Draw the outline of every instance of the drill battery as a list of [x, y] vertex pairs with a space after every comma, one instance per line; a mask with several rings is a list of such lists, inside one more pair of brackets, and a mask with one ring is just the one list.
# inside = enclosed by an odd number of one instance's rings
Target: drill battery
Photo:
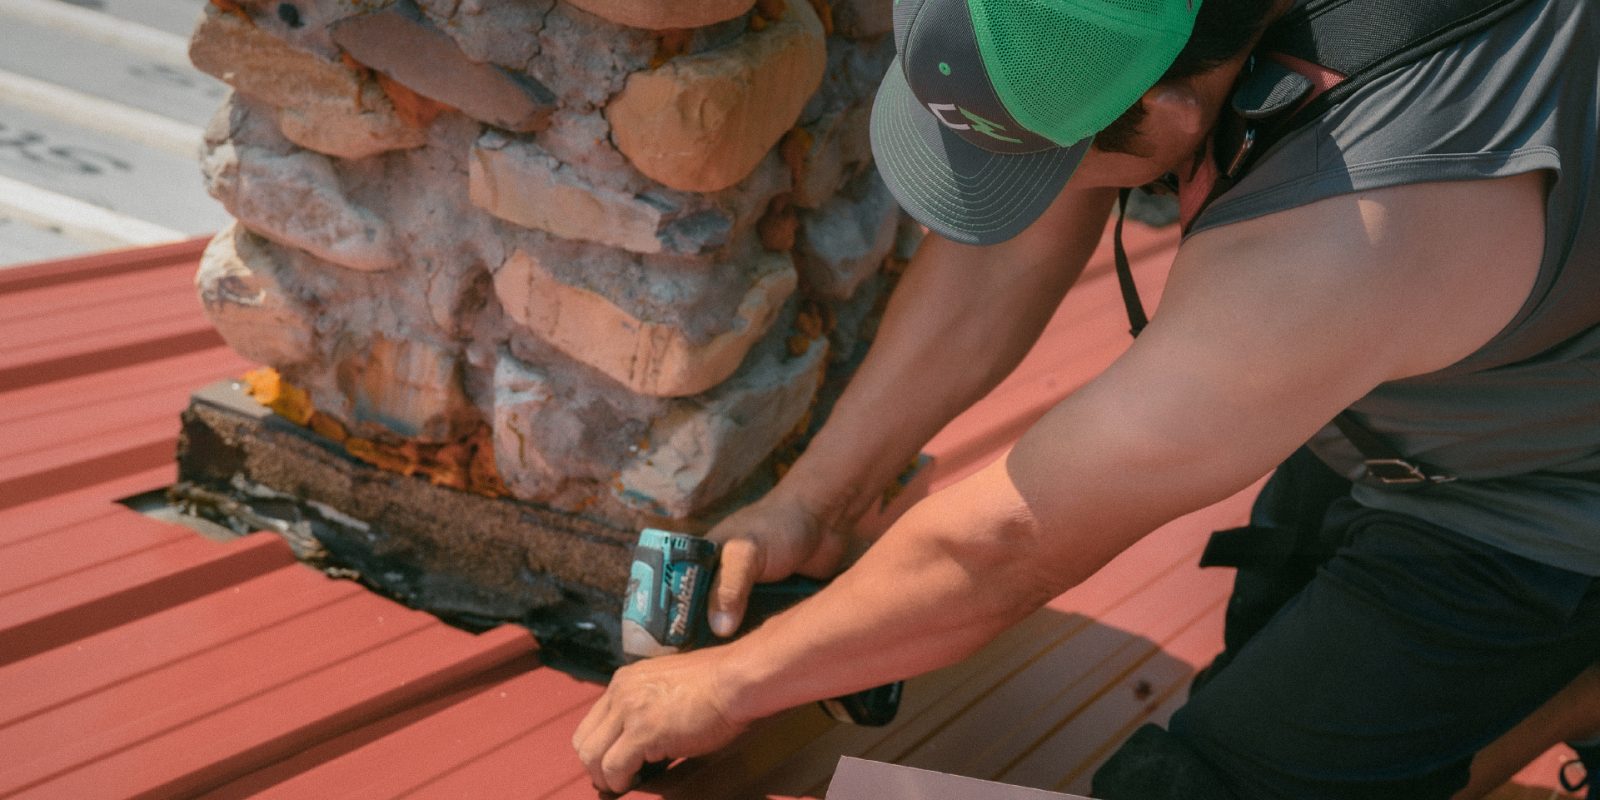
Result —
[[[708, 622], [709, 594], [719, 561], [719, 547], [715, 542], [696, 536], [654, 529], [644, 529], [635, 550], [622, 619], [622, 652], [632, 660], [680, 652], [723, 641], [711, 633]], [[887, 725], [897, 713], [903, 684], [898, 682], [819, 702], [823, 709], [836, 720], [871, 726]], [[767, 619], [819, 591], [825, 583], [802, 577], [753, 587], [742, 626], [733, 639]]]

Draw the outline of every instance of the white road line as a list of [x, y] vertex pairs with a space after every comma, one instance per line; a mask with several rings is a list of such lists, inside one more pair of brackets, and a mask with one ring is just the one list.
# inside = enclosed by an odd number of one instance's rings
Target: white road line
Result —
[[79, 38], [142, 54], [175, 65], [188, 66], [188, 42], [184, 37], [69, 4], [60, 0], [0, 0], [0, 16], [26, 20], [34, 24], [69, 31]]
[[199, 127], [147, 111], [0, 69], [0, 106], [10, 105], [81, 128], [93, 130], [189, 159], [198, 159], [203, 141], [203, 130]]
[[118, 213], [19, 181], [0, 176], [0, 212], [37, 225], [58, 228], [70, 238], [106, 246], [144, 245], [170, 242], [187, 238], [184, 233]]

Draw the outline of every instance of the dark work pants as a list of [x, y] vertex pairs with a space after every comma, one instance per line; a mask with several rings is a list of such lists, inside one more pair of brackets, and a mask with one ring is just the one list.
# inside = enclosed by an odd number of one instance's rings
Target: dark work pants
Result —
[[1188, 703], [1174, 714], [1169, 732], [1147, 725], [1096, 774], [1093, 794], [1105, 800], [1357, 800], [1444, 800], [1466, 784], [1471, 756], [1541, 705], [1600, 656], [1600, 580], [1508, 554], [1414, 517], [1362, 508], [1348, 498], [1348, 486], [1302, 450], [1268, 482], [1252, 514], [1252, 525], [1278, 528], [1285, 551], [1260, 566], [1241, 568], [1228, 614], [1226, 652], [1199, 679]]

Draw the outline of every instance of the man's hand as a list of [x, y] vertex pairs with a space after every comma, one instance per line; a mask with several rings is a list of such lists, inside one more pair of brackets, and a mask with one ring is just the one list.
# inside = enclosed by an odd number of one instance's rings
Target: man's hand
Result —
[[710, 596], [710, 621], [713, 633], [722, 637], [732, 636], [742, 621], [753, 585], [781, 580], [795, 574], [822, 579], [832, 577], [839, 569], [848, 545], [848, 536], [824, 523], [821, 516], [797, 498], [778, 490], [731, 515], [706, 535], [721, 544], [721, 562]]
[[644, 763], [708, 753], [729, 744], [748, 724], [731, 715], [719, 675], [724, 648], [709, 649], [646, 660], [617, 670], [607, 690], [578, 727], [572, 741], [596, 788], [621, 794], [629, 790]]

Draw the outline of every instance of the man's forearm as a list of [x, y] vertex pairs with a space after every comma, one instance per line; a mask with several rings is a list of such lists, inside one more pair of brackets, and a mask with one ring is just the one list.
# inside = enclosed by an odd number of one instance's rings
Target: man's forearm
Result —
[[894, 295], [869, 354], [827, 421], [779, 488], [802, 496], [834, 526], [846, 526], [859, 516], [936, 432], [1006, 377], [1032, 346], [1099, 240], [1113, 195], [1102, 191], [1065, 196], [1018, 243], [986, 248], [967, 247], [930, 235], [919, 250]]
[[[744, 722], [805, 702], [847, 693], [918, 674], [960, 661], [1031, 612], [1076, 578], [1063, 572], [1051, 575], [1035, 568], [1038, 561], [1029, 554], [1041, 539], [1025, 504], [1011, 485], [1002, 461], [919, 503], [891, 527], [863, 558], [820, 593], [725, 648], [721, 677], [732, 701], [729, 710]], [[1085, 564], [1080, 579], [1095, 567]]]

